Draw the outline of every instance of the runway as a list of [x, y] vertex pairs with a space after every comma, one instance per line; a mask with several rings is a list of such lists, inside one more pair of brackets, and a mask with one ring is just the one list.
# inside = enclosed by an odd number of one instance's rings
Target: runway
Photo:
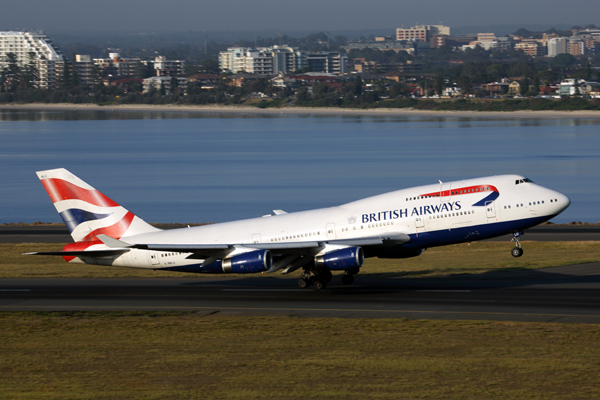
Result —
[[390, 278], [383, 276], [360, 274], [356, 276], [355, 284], [348, 286], [341, 285], [339, 276], [335, 276], [326, 290], [320, 292], [296, 287], [296, 278], [248, 277], [193, 276], [189, 278], [121, 279], [0, 279], [0, 311], [103, 310], [190, 310], [204, 314], [282, 316], [341, 318], [398, 318], [421, 319], [524, 321], [600, 324], [600, 263], [587, 264], [526, 271], [426, 278]]

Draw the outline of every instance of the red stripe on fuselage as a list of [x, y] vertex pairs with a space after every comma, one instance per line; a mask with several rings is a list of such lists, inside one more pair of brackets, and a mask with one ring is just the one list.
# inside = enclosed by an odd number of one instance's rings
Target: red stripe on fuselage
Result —
[[491, 185], [477, 185], [455, 189], [440, 191], [418, 195], [424, 197], [443, 197], [461, 195], [473, 193], [486, 192], [498, 192], [498, 190], [495, 186]]
[[41, 181], [50, 197], [53, 203], [65, 200], [80, 200], [96, 206], [105, 207], [116, 207], [120, 205], [118, 204], [98, 191], [85, 189], [61, 179], [49, 178]]

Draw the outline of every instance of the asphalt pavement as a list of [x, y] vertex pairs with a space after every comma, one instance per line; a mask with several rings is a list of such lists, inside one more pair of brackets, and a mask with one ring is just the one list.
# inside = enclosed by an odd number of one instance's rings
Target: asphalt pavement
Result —
[[393, 278], [382, 275], [356, 275], [354, 285], [342, 285], [339, 276], [335, 276], [326, 289], [320, 292], [296, 287], [296, 278], [211, 276], [200, 275], [187, 278], [112, 279], [0, 279], [0, 311], [115, 310], [188, 310], [206, 314], [286, 316], [335, 318], [399, 318], [422, 319], [519, 321], [580, 323], [600, 323], [600, 263], [586, 264], [525, 271], [424, 278]]
[[[300, 317], [351, 318], [399, 318], [422, 319], [522, 321], [580, 323], [600, 323], [600, 263], [585, 264], [533, 270], [416, 278], [391, 277], [386, 275], [358, 274], [353, 285], [346, 286], [341, 283], [340, 276], [335, 276], [326, 289], [320, 292], [297, 288], [297, 278], [286, 278], [261, 275], [244, 277], [196, 275], [184, 278], [159, 278], [137, 279], [66, 279], [60, 278], [38, 279], [0, 279], [0, 311], [110, 310], [188, 310], [206, 314], [241, 315], [291, 315]], [[71, 239], [64, 226], [0, 226], [0, 243], [69, 243]], [[523, 240], [557, 241], [588, 240], [600, 240], [600, 227], [596, 225], [543, 225], [526, 231]], [[493, 240], [510, 240], [509, 236]]]

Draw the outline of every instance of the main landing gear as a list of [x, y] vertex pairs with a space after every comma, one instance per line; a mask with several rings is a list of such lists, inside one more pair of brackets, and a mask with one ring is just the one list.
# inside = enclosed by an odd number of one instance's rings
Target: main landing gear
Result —
[[523, 255], [523, 250], [520, 243], [519, 238], [522, 234], [522, 232], [518, 231], [517, 232], [513, 232], [513, 238], [510, 240], [515, 243], [515, 247], [511, 250], [511, 255], [514, 257], [519, 257]]
[[346, 285], [350, 285], [354, 282], [354, 278], [353, 276], [359, 272], [359, 267], [357, 267], [346, 270], [342, 278], [342, 283]]
[[305, 268], [301, 277], [298, 282], [298, 286], [301, 288], [306, 288], [313, 284], [314, 290], [319, 291], [326, 288], [332, 277], [332, 274], [330, 270], [326, 268], [317, 269], [313, 267], [314, 268]]
[[[319, 291], [326, 288], [327, 284], [332, 280], [332, 274], [330, 270], [326, 268], [318, 268], [313, 267], [309, 268], [307, 266], [304, 270], [301, 277], [298, 282], [298, 286], [301, 288], [306, 288], [312, 285], [315, 291]], [[360, 268], [357, 267], [346, 270], [342, 278], [342, 282], [346, 285], [352, 284], [354, 281], [354, 275], [359, 272]]]

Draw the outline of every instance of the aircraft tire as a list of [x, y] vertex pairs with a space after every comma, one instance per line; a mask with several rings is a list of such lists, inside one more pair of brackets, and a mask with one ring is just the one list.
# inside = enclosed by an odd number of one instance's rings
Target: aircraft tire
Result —
[[315, 291], [319, 291], [326, 288], [326, 284], [325, 282], [320, 280], [316, 280], [313, 285], [314, 285], [314, 287]]
[[303, 289], [308, 287], [309, 286], [309, 282], [306, 279], [302, 278], [298, 280], [298, 286]]
[[523, 255], [523, 249], [518, 247], [514, 247], [511, 251], [512, 256], [515, 257], [519, 257]]

